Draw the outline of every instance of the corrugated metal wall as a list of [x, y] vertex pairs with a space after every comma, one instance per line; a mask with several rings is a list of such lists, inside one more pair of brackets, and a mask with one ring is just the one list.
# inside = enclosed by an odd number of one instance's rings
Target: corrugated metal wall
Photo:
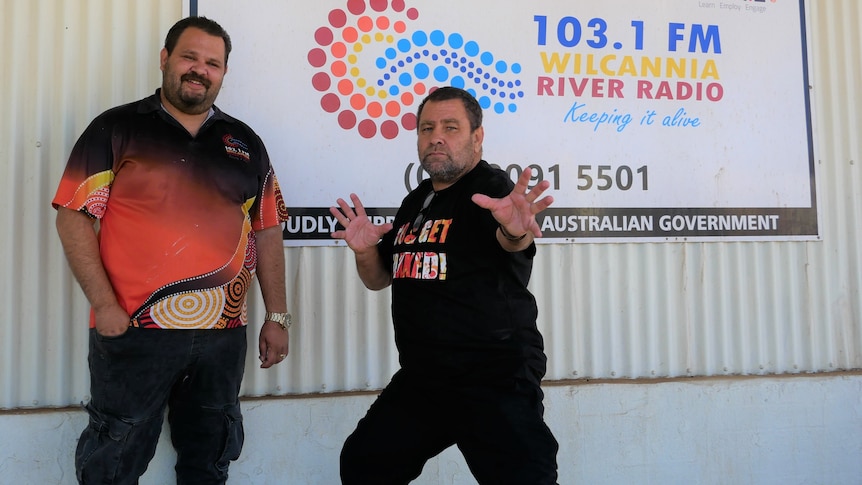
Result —
[[[857, 0], [809, 1], [811, 75], [822, 242], [665, 243], [541, 245], [531, 285], [539, 302], [549, 362], [547, 379], [637, 378], [819, 372], [862, 368], [862, 313], [859, 296], [862, 279], [859, 215], [862, 205], [860, 80], [862, 76], [862, 14]], [[86, 398], [86, 302], [67, 268], [54, 228], [54, 213], [49, 204], [72, 144], [88, 122], [102, 110], [148, 95], [161, 83], [157, 56], [167, 30], [182, 14], [182, 0], [1, 0], [0, 51], [4, 53], [0, 105], [0, 165], [3, 171], [2, 222], [7, 229], [0, 239], [3, 272], [0, 281], [0, 408], [68, 406]], [[397, 364], [389, 315], [389, 292], [368, 293], [356, 277], [352, 256], [346, 248], [286, 248], [290, 305], [298, 322], [291, 332], [291, 355], [275, 371], [261, 371], [250, 355], [244, 387], [245, 395], [283, 394], [375, 389], [384, 386]], [[252, 302], [252, 319], [259, 322], [263, 306], [257, 296]]]

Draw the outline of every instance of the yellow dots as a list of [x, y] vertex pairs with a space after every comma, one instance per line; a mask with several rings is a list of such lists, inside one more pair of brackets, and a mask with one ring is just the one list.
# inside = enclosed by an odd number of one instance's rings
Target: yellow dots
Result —
[[375, 92], [375, 91], [374, 87], [371, 87], [371, 86], [366, 89], [366, 94], [369, 96], [374, 96]]
[[366, 85], [366, 80], [363, 78], [359, 78], [355, 80], [355, 82], [358, 88], [364, 88]]
[[381, 43], [384, 37], [382, 33], [378, 32], [375, 35], [375, 41], [379, 43], [380, 41]]
[[382, 99], [385, 99], [388, 95], [387, 91], [383, 90], [379, 90], [378, 93], [378, 97]]
[[358, 77], [360, 73], [360, 69], [358, 67], [354, 67], [350, 69], [350, 75], [355, 78], [356, 77]]
[[394, 36], [391, 35], [387, 35], [386, 38], [386, 42], [391, 44], [392, 43], [394, 42]]
[[363, 34], [361, 38], [362, 43], [367, 44], [371, 43], [371, 39], [370, 35], [366, 34]]
[[358, 62], [358, 57], [354, 54], [352, 54], [347, 57], [349, 63], [352, 64], [356, 64], [357, 60]]
[[362, 52], [363, 48], [363, 45], [360, 43], [355, 43], [353, 46], [353, 50], [356, 52]]

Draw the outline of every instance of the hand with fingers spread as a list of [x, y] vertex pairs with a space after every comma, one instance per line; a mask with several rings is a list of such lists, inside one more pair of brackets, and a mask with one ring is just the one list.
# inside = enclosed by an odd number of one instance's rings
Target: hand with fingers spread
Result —
[[341, 198], [337, 199], [338, 207], [330, 207], [330, 212], [345, 229], [330, 233], [333, 238], [344, 240], [354, 252], [357, 268], [360, 278], [368, 289], [379, 290], [388, 286], [391, 282], [391, 273], [389, 269], [384, 263], [377, 250], [377, 245], [381, 238], [394, 227], [392, 223], [376, 225], [368, 217], [364, 207], [356, 194], [351, 194], [350, 198], [354, 205], [352, 209], [347, 202]]
[[521, 175], [512, 191], [508, 196], [497, 199], [481, 194], [472, 195], [473, 202], [483, 208], [488, 209], [504, 231], [503, 236], [512, 241], [521, 241], [523, 235], [532, 234], [535, 239], [542, 236], [541, 230], [536, 220], [536, 215], [548, 207], [553, 203], [553, 196], [539, 198], [550, 185], [549, 181], [545, 180], [528, 190], [528, 184], [532, 175], [532, 169], [527, 168]]
[[338, 239], [343, 239], [353, 251], [360, 252], [375, 247], [381, 237], [393, 227], [391, 223], [376, 225], [368, 218], [363, 205], [356, 194], [351, 194], [350, 198], [354, 205], [354, 210], [341, 197], [337, 201], [339, 208], [330, 207], [330, 212], [345, 229], [333, 232], [331, 236]]

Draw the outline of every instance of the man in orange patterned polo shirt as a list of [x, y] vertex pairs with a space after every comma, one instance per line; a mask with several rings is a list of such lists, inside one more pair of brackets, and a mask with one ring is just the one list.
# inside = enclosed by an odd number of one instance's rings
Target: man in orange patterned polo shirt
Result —
[[287, 210], [263, 142], [250, 127], [213, 106], [222, 84], [231, 47], [229, 35], [216, 23], [203, 17], [190, 17], [177, 22], [168, 33], [159, 59], [164, 83], [152, 96], [101, 113], [76, 142], [52, 204], [57, 210], [57, 229], [71, 268], [90, 303], [90, 355], [91, 398], [86, 406], [90, 420], [77, 445], [76, 468], [79, 483], [134, 484], [144, 472], [156, 449], [166, 407], [177, 459], [177, 483], [225, 484], [230, 461], [239, 457], [244, 438], [238, 395], [245, 365], [247, 316], [246, 297], [253, 278], [257, 275], [267, 312], [259, 337], [260, 367], [269, 368], [287, 356], [289, 316], [286, 303], [282, 225], [287, 218]]

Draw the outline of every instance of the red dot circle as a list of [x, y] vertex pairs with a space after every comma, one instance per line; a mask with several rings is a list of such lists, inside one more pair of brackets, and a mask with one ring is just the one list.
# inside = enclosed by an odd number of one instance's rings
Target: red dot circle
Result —
[[377, 131], [377, 127], [373, 120], [365, 119], [360, 122], [358, 126], [358, 130], [361, 136], [368, 139], [372, 138], [376, 135]]

